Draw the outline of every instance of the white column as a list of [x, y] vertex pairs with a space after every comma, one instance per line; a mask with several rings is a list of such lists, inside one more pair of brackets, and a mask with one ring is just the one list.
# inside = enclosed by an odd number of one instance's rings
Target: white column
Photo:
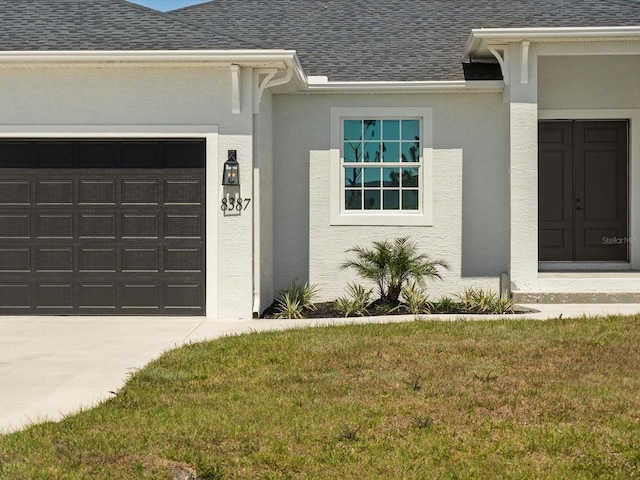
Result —
[[537, 57], [534, 46], [530, 47], [528, 54], [524, 56], [521, 44], [512, 44], [510, 54], [510, 134], [510, 270], [511, 289], [518, 291], [534, 290], [538, 274], [538, 122]]

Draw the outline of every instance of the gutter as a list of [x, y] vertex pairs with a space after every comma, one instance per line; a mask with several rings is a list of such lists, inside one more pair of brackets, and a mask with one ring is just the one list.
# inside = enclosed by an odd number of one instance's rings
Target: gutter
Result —
[[436, 93], [467, 92], [484, 92], [489, 93], [502, 92], [505, 83], [501, 80], [491, 81], [375, 81], [360, 82], [356, 81], [350, 82], [331, 82], [325, 77], [317, 77], [309, 76], [304, 92], [319, 93], [358, 93], [373, 94], [396, 93]]

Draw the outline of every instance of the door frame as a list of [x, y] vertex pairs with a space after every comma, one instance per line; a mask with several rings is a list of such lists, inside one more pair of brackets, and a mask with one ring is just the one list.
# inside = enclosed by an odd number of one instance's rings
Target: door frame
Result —
[[[628, 210], [627, 214], [629, 243], [628, 262], [538, 262], [538, 272], [585, 270], [618, 271], [623, 270], [640, 270], [640, 194], [633, 189], [632, 185], [640, 185], [640, 141], [634, 141], [640, 138], [640, 109], [587, 109], [583, 110], [569, 109], [540, 109], [538, 113], [538, 121], [551, 120], [613, 120], [628, 121], [629, 126], [628, 145]], [[536, 172], [536, 182], [538, 181]]]

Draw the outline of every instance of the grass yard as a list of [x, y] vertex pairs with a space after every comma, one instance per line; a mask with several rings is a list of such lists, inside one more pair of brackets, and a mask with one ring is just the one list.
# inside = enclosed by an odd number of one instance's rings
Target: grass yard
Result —
[[131, 377], [125, 388], [99, 407], [71, 416], [61, 422], [36, 425], [24, 431], [0, 437], [0, 479], [166, 479], [183, 478], [308, 479], [545, 479], [640, 478], [640, 316], [567, 319], [548, 321], [417, 321], [399, 324], [336, 326], [250, 334], [187, 346], [167, 353]]

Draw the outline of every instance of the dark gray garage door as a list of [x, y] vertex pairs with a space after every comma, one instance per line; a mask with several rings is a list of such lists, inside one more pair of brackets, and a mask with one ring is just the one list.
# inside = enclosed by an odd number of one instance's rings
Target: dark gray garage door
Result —
[[205, 296], [205, 142], [198, 140], [6, 140], [0, 141], [0, 314], [103, 314], [204, 315]]

